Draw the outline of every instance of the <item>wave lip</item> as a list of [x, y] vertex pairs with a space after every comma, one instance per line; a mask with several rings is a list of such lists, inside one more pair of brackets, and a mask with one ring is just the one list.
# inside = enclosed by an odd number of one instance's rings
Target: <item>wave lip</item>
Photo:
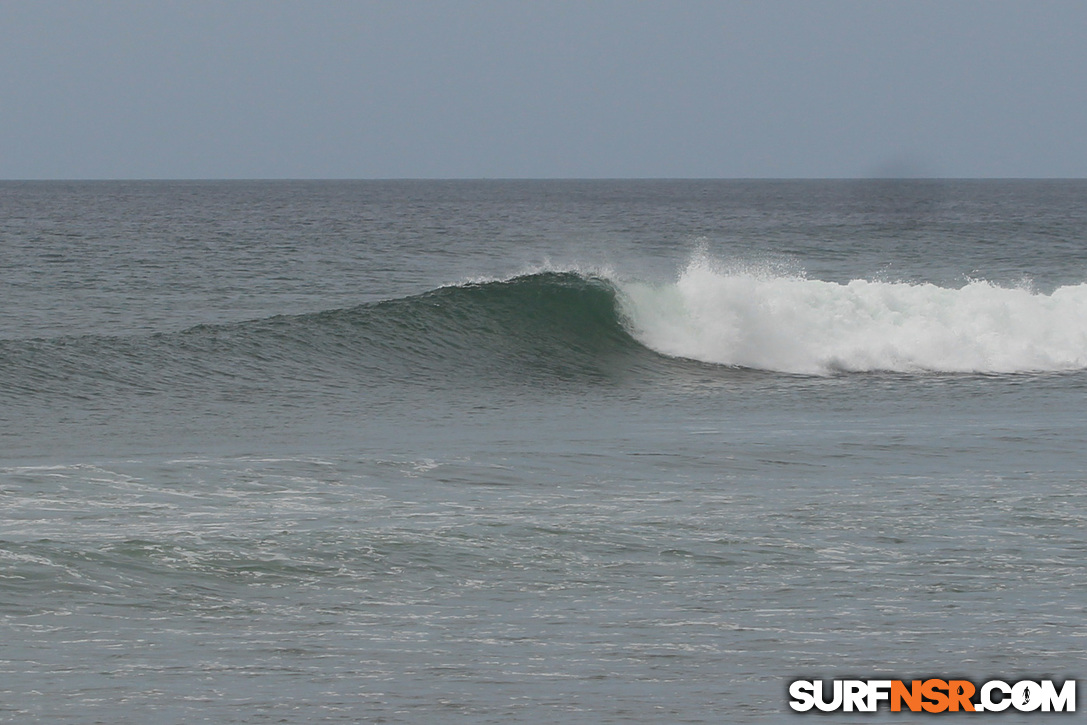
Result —
[[925, 284], [855, 280], [845, 284], [747, 271], [721, 271], [702, 261], [690, 263], [673, 286], [625, 285], [620, 299], [635, 338], [658, 353], [710, 363], [800, 374], [873, 371], [1002, 373], [1076, 370], [1087, 367], [1087, 284], [1062, 287], [1048, 295], [1021, 288], [1001, 287], [985, 281], [971, 281], [958, 289]]

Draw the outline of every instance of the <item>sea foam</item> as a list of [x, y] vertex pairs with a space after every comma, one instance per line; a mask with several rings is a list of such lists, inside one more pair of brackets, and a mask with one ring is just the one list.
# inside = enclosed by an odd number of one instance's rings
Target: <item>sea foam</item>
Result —
[[620, 305], [633, 334], [641, 343], [662, 354], [712, 363], [803, 374], [827, 374], [839, 371], [926, 371], [995, 373], [1070, 370], [1087, 367], [1087, 284], [1060, 287], [1049, 295], [1018, 287], [1002, 287], [986, 281], [970, 281], [955, 289], [934, 284], [856, 280], [844, 284], [755, 270], [722, 269], [705, 259], [690, 262], [673, 285], [621, 284]]

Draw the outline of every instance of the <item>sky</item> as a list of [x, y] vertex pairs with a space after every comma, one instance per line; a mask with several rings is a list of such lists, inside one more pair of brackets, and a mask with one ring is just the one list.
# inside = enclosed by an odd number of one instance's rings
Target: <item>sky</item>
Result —
[[0, 0], [0, 179], [288, 178], [666, 178], [1087, 177], [1087, 3], [1082, 0], [797, 0], [793, 1], [603, 0], [256, 1]]

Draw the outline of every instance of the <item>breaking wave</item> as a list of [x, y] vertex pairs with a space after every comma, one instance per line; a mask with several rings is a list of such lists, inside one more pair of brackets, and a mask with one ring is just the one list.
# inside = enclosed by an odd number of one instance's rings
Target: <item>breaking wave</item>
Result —
[[623, 380], [632, 376], [682, 374], [693, 363], [809, 375], [872, 371], [1004, 373], [1078, 370], [1087, 367], [1087, 284], [1061, 287], [1049, 294], [973, 280], [956, 289], [928, 284], [856, 280], [843, 284], [759, 271], [721, 269], [704, 260], [691, 262], [672, 283], [653, 284], [573, 272], [546, 272], [440, 288], [424, 294], [315, 313], [194, 327], [180, 332], [124, 337], [91, 336], [0, 341], [0, 392], [16, 397], [36, 394], [84, 397], [125, 390], [141, 394], [196, 389], [218, 391], [225, 397], [315, 387], [328, 391], [409, 384], [470, 389], [512, 382]]

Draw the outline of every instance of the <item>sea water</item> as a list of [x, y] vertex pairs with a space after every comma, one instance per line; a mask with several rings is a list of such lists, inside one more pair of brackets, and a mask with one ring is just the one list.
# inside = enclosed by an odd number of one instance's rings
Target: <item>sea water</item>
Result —
[[795, 181], [0, 182], [0, 720], [14, 722], [116, 723], [431, 722], [775, 722], [789, 717], [787, 684], [795, 678], [956, 676], [976, 681], [1082, 677], [1087, 656], [1087, 183], [1078, 181]]

